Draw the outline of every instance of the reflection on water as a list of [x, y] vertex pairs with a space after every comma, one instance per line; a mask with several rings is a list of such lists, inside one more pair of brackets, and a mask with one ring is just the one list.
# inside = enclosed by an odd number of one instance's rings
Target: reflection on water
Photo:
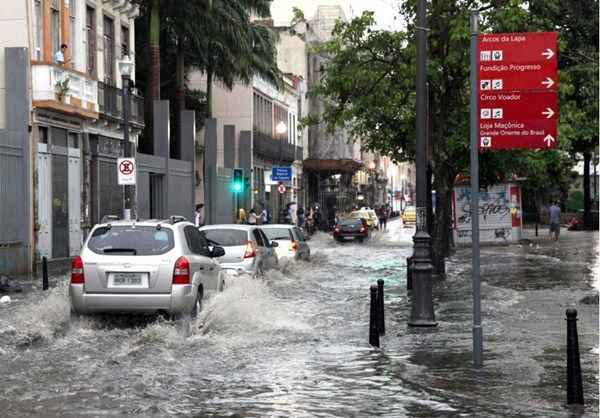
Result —
[[[597, 238], [588, 248], [563, 240], [561, 249], [507, 247], [482, 249], [482, 287], [485, 348], [485, 368], [475, 372], [471, 367], [471, 316], [470, 251], [462, 248], [448, 261], [448, 279], [435, 284], [436, 329], [411, 329], [406, 326], [411, 304], [406, 291], [406, 257], [412, 253], [412, 230], [391, 222], [389, 233], [376, 233], [367, 243], [335, 243], [328, 234], [319, 233], [311, 239], [312, 261], [286, 264], [282, 271], [271, 271], [263, 282], [243, 277], [230, 278], [227, 289], [206, 303], [189, 336], [178, 323], [161, 318], [113, 316], [70, 318], [66, 285], [54, 289], [47, 295], [35, 293], [18, 297], [13, 305], [0, 307], [0, 357], [2, 361], [0, 408], [14, 416], [97, 416], [101, 415], [159, 417], [169, 416], [308, 417], [569, 417], [561, 405], [564, 399], [565, 353], [564, 309], [598, 286]], [[586, 417], [598, 416], [598, 306], [577, 306], [586, 396]], [[367, 346], [369, 285], [381, 277], [386, 281], [386, 333], [380, 350]]]

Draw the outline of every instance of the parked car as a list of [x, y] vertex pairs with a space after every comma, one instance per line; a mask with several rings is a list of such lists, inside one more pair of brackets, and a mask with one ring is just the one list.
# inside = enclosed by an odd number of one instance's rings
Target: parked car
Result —
[[199, 229], [210, 245], [214, 245], [224, 248], [225, 254], [221, 256], [218, 260], [222, 268], [229, 274], [239, 274], [243, 273], [255, 276], [262, 276], [266, 270], [278, 267], [278, 261], [275, 250], [279, 244], [270, 241], [260, 227], [253, 225], [227, 224], [216, 225], [204, 226]]
[[379, 220], [374, 210], [370, 209], [362, 208], [359, 210], [357, 210], [350, 213], [350, 218], [357, 219], [365, 219], [370, 230], [379, 229]]
[[165, 313], [175, 317], [189, 316], [194, 319], [201, 309], [203, 299], [223, 289], [225, 275], [216, 259], [224, 254], [223, 248], [216, 246], [210, 249], [207, 242], [194, 225], [180, 217], [174, 217], [168, 220], [134, 221], [112, 221], [96, 225], [92, 230], [82, 248], [81, 254], [73, 259], [69, 292], [73, 312], [78, 314], [116, 312], [127, 313]]
[[407, 206], [402, 213], [401, 217], [404, 224], [412, 223], [416, 223], [416, 207], [414, 206]]
[[362, 242], [370, 237], [370, 231], [366, 220], [359, 218], [345, 218], [339, 220], [333, 231], [333, 238], [339, 242], [347, 240], [357, 240]]
[[305, 238], [302, 230], [298, 226], [283, 224], [276, 224], [272, 225], [261, 225], [261, 228], [269, 239], [278, 243], [278, 247], [274, 248], [279, 259], [285, 258], [309, 260], [310, 256], [310, 248]]

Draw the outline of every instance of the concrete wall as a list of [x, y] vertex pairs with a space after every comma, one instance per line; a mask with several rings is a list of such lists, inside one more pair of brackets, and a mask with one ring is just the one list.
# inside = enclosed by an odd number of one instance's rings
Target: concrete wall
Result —
[[29, 1], [20, 0], [18, 1], [10, 1], [10, 7], [2, 2], [4, 7], [0, 7], [0, 26], [1, 30], [0, 41], [0, 129], [6, 128], [5, 100], [6, 96], [5, 71], [5, 48], [14, 47], [29, 47], [29, 43], [30, 37], [28, 27]]

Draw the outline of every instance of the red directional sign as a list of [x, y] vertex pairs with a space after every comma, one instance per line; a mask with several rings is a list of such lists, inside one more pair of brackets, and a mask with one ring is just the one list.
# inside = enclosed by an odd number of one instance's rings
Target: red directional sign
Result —
[[478, 42], [478, 74], [479, 143], [479, 147], [485, 149], [542, 148], [557, 148], [557, 121], [558, 117], [557, 84], [556, 32], [541, 33], [513, 33], [480, 35]]

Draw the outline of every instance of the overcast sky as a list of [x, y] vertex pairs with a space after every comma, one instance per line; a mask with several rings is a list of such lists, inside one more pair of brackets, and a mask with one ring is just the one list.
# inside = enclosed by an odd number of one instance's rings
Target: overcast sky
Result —
[[378, 28], [383, 29], [400, 29], [402, 26], [400, 19], [398, 15], [399, 0], [351, 0], [351, 5], [355, 16], [359, 16], [364, 10], [370, 10], [375, 12], [375, 20], [376, 18]]

